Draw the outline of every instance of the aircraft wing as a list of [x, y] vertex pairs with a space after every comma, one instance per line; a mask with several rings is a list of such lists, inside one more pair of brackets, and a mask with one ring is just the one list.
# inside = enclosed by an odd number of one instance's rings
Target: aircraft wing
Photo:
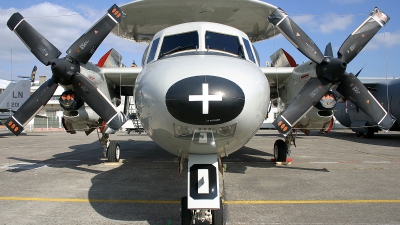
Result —
[[117, 26], [111, 31], [116, 35], [126, 39], [142, 43], [149, 43], [154, 35], [159, 31], [167, 27], [183, 23], [202, 21], [219, 23], [234, 27], [246, 33], [252, 42], [264, 40], [279, 34], [279, 31], [266, 19], [277, 7], [268, 3], [257, 0], [138, 0], [124, 5], [120, 7], [128, 16]]
[[118, 53], [115, 49], [111, 49], [103, 56], [102, 56], [97, 65], [106, 78], [108, 83], [117, 86], [129, 86], [133, 87], [135, 83], [136, 79], [138, 75], [142, 69], [141, 67], [126, 67], [121, 61], [123, 56]]
[[100, 68], [102, 73], [104, 74], [108, 81], [115, 85], [122, 86], [133, 86], [135, 83], [136, 79], [138, 75], [142, 69], [142, 67], [115, 67], [113, 68]]
[[272, 97], [277, 91], [277, 86], [282, 83], [288, 78], [289, 78], [292, 73], [294, 69], [294, 67], [260, 67], [260, 68], [265, 75], [268, 80], [270, 85], [271, 95]]

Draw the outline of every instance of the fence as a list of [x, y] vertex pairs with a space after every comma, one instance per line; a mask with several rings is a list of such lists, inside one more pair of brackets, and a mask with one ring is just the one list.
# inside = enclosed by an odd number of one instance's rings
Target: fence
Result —
[[64, 129], [61, 123], [61, 122], [60, 118], [55, 116], [55, 117], [40, 118], [36, 117], [33, 120], [33, 122], [29, 123], [25, 128], [26, 131], [64, 131]]

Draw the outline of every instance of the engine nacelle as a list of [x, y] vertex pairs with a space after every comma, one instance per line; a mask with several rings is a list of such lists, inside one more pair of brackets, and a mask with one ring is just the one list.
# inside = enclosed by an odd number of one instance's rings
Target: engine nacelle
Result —
[[84, 123], [89, 124], [98, 123], [98, 122], [100, 118], [98, 114], [94, 112], [91, 108], [85, 105], [76, 110], [68, 111], [64, 111], [64, 118], [68, 121], [75, 123]]
[[336, 95], [333, 92], [329, 91], [328, 91], [315, 106], [317, 108], [321, 110], [332, 110], [335, 106], [338, 100]]
[[89, 133], [99, 126], [99, 121], [100, 117], [89, 107], [84, 105], [82, 107], [77, 110], [67, 111], [65, 109], [64, 114], [62, 120], [63, 125], [66, 131], [73, 134], [77, 131], [84, 131], [88, 134]]
[[310, 132], [310, 130], [324, 130], [329, 126], [334, 114], [332, 110], [320, 110], [316, 108], [312, 108], [301, 120], [297, 123], [296, 128], [298, 128], [306, 134], [308, 135]]

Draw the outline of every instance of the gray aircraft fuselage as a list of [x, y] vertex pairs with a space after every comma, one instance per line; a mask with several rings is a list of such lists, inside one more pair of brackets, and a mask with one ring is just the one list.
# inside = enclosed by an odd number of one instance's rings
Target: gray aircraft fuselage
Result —
[[[400, 118], [400, 79], [394, 79], [392, 78], [387, 80], [385, 79], [360, 79], [364, 84], [374, 96], [381, 104], [384, 108], [396, 118]], [[347, 127], [355, 127], [355, 123], [357, 125], [366, 123], [365, 126], [372, 126], [377, 125], [374, 121], [361, 110], [357, 108], [354, 104], [349, 101], [343, 101], [345, 102], [340, 102], [335, 106], [335, 110], [334, 114], [336, 119], [343, 125]], [[400, 124], [397, 120], [390, 130], [395, 131], [400, 131]], [[373, 129], [377, 132], [377, 127]]]

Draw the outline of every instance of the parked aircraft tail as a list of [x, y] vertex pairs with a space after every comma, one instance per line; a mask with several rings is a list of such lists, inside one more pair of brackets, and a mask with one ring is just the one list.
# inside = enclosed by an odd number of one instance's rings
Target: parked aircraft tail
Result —
[[3, 112], [14, 111], [18, 110], [21, 105], [29, 98], [30, 94], [30, 84], [31, 80], [21, 80], [17, 83], [10, 83], [4, 91], [0, 96], [0, 112]]

